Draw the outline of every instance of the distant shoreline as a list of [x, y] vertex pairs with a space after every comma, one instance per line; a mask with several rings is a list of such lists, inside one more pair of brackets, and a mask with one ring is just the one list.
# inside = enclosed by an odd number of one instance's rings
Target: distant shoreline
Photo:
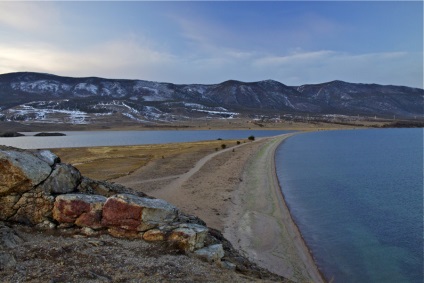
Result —
[[[61, 136], [66, 136], [66, 134], [57, 132], [40, 132], [33, 135], [29, 135], [31, 136], [38, 137], [44, 137]], [[0, 137], [6, 138], [17, 137], [21, 137], [28, 136], [20, 132], [0, 132]]]

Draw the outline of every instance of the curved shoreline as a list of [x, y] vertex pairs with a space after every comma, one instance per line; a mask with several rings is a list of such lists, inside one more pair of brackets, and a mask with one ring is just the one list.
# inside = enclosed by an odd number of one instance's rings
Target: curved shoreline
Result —
[[[222, 231], [225, 237], [231, 242], [234, 247], [246, 255], [249, 259], [272, 272], [296, 282], [325, 282], [324, 277], [320, 273], [305, 242], [291, 215], [283, 196], [276, 172], [275, 155], [277, 147], [287, 138], [298, 133], [292, 133], [273, 137], [262, 138], [217, 152], [213, 151], [206, 155], [196, 154], [196, 158], [171, 158], [159, 159], [148, 166], [143, 166], [127, 176], [113, 180], [113, 181], [164, 199], [175, 205], [187, 213], [195, 215], [204, 220], [208, 226]], [[175, 169], [181, 162], [187, 163], [184, 171]]]
[[273, 272], [297, 282], [325, 282], [324, 277], [319, 271], [307, 246], [300, 232], [291, 215], [283, 196], [276, 172], [275, 157], [276, 150], [283, 141], [294, 134], [286, 134], [280, 136], [267, 139], [258, 150], [248, 161], [243, 170], [243, 181], [233, 193], [233, 197], [236, 202], [226, 221], [225, 237], [231, 241], [236, 248], [242, 251], [253, 261]]
[[275, 155], [277, 148], [283, 144], [285, 140], [284, 138], [273, 151], [274, 160], [273, 164], [274, 174], [278, 184], [278, 193], [280, 200], [280, 204], [285, 213], [287, 211], [288, 220], [285, 224], [291, 227], [291, 231], [296, 235], [293, 239], [298, 239], [299, 248], [303, 252], [305, 252], [305, 256], [304, 260], [308, 262], [308, 265], [311, 269], [307, 271], [309, 271], [312, 278], [315, 282], [327, 282], [327, 281], [323, 273], [319, 270], [313, 257], [313, 255], [302, 235], [299, 228], [297, 224], [294, 220], [286, 201], [284, 196], [283, 189], [277, 174], [276, 167], [276, 160]]

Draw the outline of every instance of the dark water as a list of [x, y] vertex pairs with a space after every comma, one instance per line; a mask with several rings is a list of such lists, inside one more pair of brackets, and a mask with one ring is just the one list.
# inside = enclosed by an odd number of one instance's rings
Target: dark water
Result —
[[328, 280], [333, 279], [337, 282], [423, 282], [423, 129], [376, 129], [374, 130], [334, 131], [299, 134], [290, 138], [279, 147], [276, 155], [277, 169], [283, 193], [293, 216], [320, 269]]
[[[265, 137], [278, 135], [294, 131], [260, 130], [178, 130], [176, 131], [168, 130], [166, 131], [81, 131], [63, 132], [67, 136], [45, 137], [39, 137], [29, 136], [10, 138], [0, 138], [0, 145], [7, 145], [25, 149], [48, 148], [80, 147], [99, 146], [110, 146], [150, 144], [156, 144], [210, 140], [215, 140], [219, 138], [224, 139], [246, 139], [251, 135], [258, 137]], [[27, 135], [33, 135], [36, 133], [23, 133]]]

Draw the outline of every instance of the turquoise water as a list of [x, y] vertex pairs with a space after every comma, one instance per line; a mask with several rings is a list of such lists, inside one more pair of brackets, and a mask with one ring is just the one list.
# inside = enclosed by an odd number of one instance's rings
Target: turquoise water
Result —
[[367, 130], [333, 131], [300, 134], [290, 138], [279, 147], [276, 154], [277, 171], [283, 192], [293, 217], [298, 226], [320, 269], [328, 280], [339, 282], [423, 282], [423, 129], [373, 129]]

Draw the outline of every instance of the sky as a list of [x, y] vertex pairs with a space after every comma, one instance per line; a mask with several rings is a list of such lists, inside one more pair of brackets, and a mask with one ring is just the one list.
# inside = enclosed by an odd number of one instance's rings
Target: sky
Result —
[[0, 1], [0, 73], [30, 71], [77, 77], [95, 76], [108, 78], [137, 79], [183, 84], [188, 83], [215, 84], [231, 79], [249, 82], [272, 79], [291, 86], [341, 80], [349, 82], [400, 85], [423, 88], [423, 1], [375, 1], [298, 1], [176, 2], [124, 2], [102, 1], [40, 2]]

